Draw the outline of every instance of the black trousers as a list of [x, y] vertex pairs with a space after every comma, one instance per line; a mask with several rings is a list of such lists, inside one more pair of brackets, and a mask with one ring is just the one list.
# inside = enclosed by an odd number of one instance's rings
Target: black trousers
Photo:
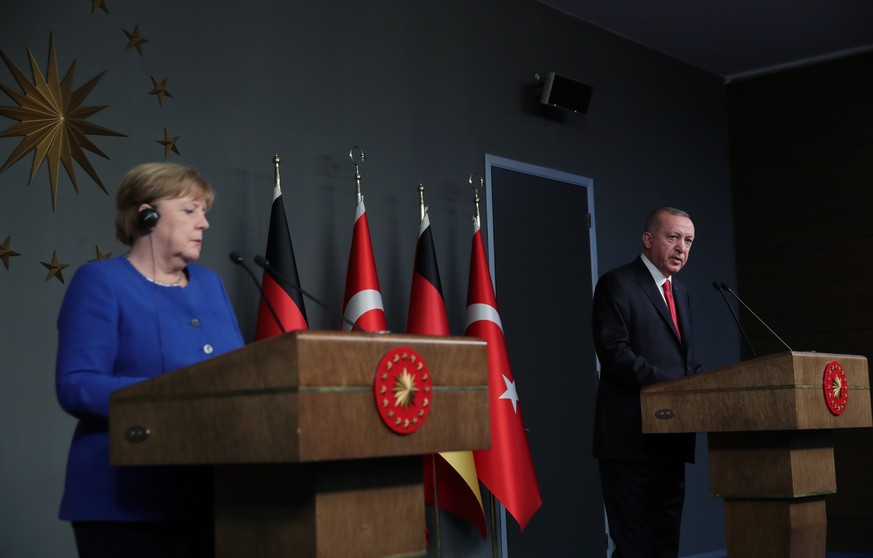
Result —
[[685, 462], [626, 462], [600, 459], [599, 463], [601, 483], [611, 539], [616, 543], [612, 558], [676, 558], [678, 554], [682, 511], [684, 503], [685, 483]]
[[211, 519], [207, 521], [123, 522], [102, 522], [98, 521], [72, 522], [79, 558], [214, 558], [214, 530]]

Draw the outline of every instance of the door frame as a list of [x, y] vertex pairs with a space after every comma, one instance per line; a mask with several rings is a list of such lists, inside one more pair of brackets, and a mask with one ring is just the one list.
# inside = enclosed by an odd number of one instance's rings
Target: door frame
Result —
[[523, 162], [485, 153], [485, 183], [486, 205], [487, 242], [489, 261], [489, 268], [496, 293], [497, 287], [497, 279], [495, 274], [494, 253], [494, 232], [492, 206], [492, 166], [583, 187], [587, 189], [588, 205], [591, 222], [589, 229], [589, 240], [591, 257], [592, 285], [595, 285], [598, 277], [597, 260], [596, 224], [594, 202], [594, 181], [590, 178]]
[[[586, 188], [588, 210], [590, 222], [589, 237], [592, 295], [598, 276], [597, 257], [596, 224], [594, 205], [594, 179], [546, 167], [539, 166], [486, 153], [485, 158], [485, 207], [486, 237], [489, 269], [496, 295], [498, 278], [496, 272], [494, 244], [495, 236], [493, 209], [493, 195], [492, 168], [499, 168]], [[500, 502], [495, 501], [492, 509], [497, 515], [497, 525], [499, 532], [492, 535], [498, 537], [499, 557], [508, 558], [508, 544], [506, 510]], [[599, 373], [599, 360], [595, 364], [596, 373]]]

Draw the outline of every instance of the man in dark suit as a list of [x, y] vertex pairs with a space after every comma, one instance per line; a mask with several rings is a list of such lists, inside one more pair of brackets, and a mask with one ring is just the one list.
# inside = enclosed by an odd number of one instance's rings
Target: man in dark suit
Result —
[[[596, 286], [593, 305], [593, 331], [595, 347], [601, 366], [594, 431], [594, 456], [599, 459], [601, 483], [611, 537], [616, 545], [612, 558], [675, 558], [678, 554], [681, 515], [684, 501], [685, 463], [694, 461], [695, 434], [643, 434], [641, 430], [640, 390], [644, 386], [693, 374], [701, 369], [694, 358], [691, 313], [687, 288], [671, 279], [687, 262], [694, 238], [694, 226], [688, 214], [675, 208], [659, 208], [649, 215], [642, 237], [643, 250], [639, 258], [602, 276]], [[671, 312], [670, 297], [674, 302]]]

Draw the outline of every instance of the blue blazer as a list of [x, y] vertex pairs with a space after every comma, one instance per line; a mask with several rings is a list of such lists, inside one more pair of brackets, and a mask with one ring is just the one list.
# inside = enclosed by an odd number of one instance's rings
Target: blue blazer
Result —
[[243, 342], [233, 310], [219, 276], [209, 269], [193, 264], [188, 265], [189, 281], [187, 287], [163, 287], [149, 282], [123, 257], [86, 264], [78, 269], [66, 292], [58, 319], [59, 341], [56, 368], [56, 389], [60, 407], [78, 419], [68, 457], [64, 492], [59, 515], [61, 519], [77, 521], [143, 521], [164, 520], [199, 513], [209, 513], [211, 506], [211, 476], [206, 468], [130, 467], [112, 467], [109, 463], [108, 415], [110, 394], [116, 390], [242, 346]]
[[601, 365], [601, 370], [596, 403], [594, 434], [594, 455], [599, 458], [633, 461], [694, 461], [695, 434], [641, 434], [640, 389], [645, 386], [682, 377], [703, 370], [694, 357], [692, 316], [688, 290], [671, 277], [681, 336], [677, 335], [667, 306], [644, 262], [639, 257], [632, 262], [607, 273], [600, 278], [595, 289], [593, 305], [593, 331], [595, 348]]

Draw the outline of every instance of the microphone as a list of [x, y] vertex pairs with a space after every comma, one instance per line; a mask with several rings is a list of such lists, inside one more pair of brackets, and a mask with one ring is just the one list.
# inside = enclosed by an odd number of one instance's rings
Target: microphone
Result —
[[742, 325], [727, 298], [721, 284], [715, 280], [712, 285], [720, 292], [736, 323], [744, 339], [754, 358], [758, 357]]
[[746, 308], [755, 318], [760, 323], [784, 346], [793, 353], [793, 349], [774, 331], [770, 328], [768, 324], [753, 311], [729, 286], [722, 282], [718, 283], [722, 290], [726, 290], [734, 296], [742, 306]]
[[230, 260], [235, 264], [242, 266], [255, 283], [259, 291], [261, 298], [268, 308], [275, 322], [283, 334], [287, 332], [286, 331], [283, 325], [269, 299], [266, 295], [260, 283], [254, 274], [244, 261], [243, 257], [233, 250], [229, 255]]
[[339, 317], [343, 322], [351, 326], [352, 330], [368, 333], [368, 331], [362, 328], [344, 316], [341, 315], [332, 308], [300, 287], [299, 285], [282, 275], [282, 273], [274, 267], [261, 255], [254, 255], [254, 263], [263, 269], [275, 279], [283, 281], [299, 292], [303, 296], [315, 303], [335, 317]]

